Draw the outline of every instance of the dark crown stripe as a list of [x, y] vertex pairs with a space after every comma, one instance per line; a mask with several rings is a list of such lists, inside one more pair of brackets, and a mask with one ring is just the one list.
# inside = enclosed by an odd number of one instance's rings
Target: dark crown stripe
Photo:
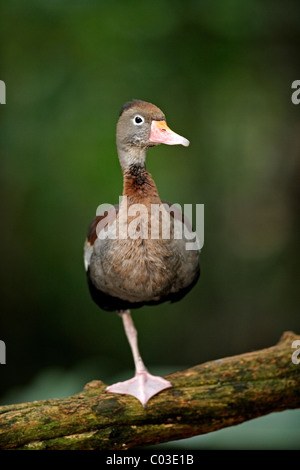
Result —
[[121, 109], [119, 116], [121, 116], [125, 111], [129, 109], [135, 105], [142, 102], [140, 101], [142, 100], [137, 100], [135, 99], [131, 101], [125, 103]]

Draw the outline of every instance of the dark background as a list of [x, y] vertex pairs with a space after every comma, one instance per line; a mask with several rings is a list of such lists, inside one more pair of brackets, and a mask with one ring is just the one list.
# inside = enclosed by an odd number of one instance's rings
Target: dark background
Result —
[[158, 2], [112, 1], [27, 0], [0, 3], [0, 79], [6, 82], [8, 103], [0, 107], [1, 291], [0, 339], [6, 342], [7, 364], [0, 369], [0, 399], [4, 403], [68, 395], [80, 391], [87, 380], [100, 379], [108, 383], [132, 374], [132, 360], [120, 319], [115, 314], [102, 311], [90, 300], [83, 267], [82, 248], [88, 225], [100, 203], [117, 203], [122, 190], [122, 179], [115, 146], [115, 125], [123, 102], [136, 98], [153, 102], [164, 111], [171, 128], [191, 141], [190, 148], [161, 146], [148, 152], [147, 165], [155, 180], [162, 199], [175, 203], [205, 204], [205, 243], [201, 255], [202, 278], [191, 293], [179, 303], [141, 309], [134, 312], [143, 358], [152, 372], [167, 373], [205, 361], [273, 345], [285, 330], [300, 331], [299, 306], [299, 251], [300, 107], [291, 103], [291, 83], [300, 77], [299, 61], [300, 41], [300, 4], [296, 1], [194, 1], [162, 0]]

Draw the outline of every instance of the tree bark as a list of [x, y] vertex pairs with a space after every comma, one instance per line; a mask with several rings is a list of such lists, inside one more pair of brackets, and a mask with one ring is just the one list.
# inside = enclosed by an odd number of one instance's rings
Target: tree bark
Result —
[[277, 345], [266, 349], [208, 362], [167, 376], [174, 386], [157, 395], [149, 401], [145, 410], [137, 400], [130, 396], [111, 394], [105, 392], [106, 385], [99, 381], [93, 381], [87, 384], [82, 392], [69, 398], [38, 401], [0, 407], [0, 449], [87, 449], [110, 450], [128, 449], [180, 439], [215, 431], [225, 427], [235, 425], [271, 412], [300, 408], [300, 364], [292, 363], [293, 342], [300, 337], [290, 332], [285, 332]]

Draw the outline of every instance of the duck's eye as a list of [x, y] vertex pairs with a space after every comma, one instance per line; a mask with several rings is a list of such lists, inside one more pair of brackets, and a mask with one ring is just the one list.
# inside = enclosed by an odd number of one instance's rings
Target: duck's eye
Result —
[[139, 115], [138, 115], [136, 116], [135, 116], [134, 120], [134, 124], [139, 125], [140, 125], [144, 122], [144, 118]]

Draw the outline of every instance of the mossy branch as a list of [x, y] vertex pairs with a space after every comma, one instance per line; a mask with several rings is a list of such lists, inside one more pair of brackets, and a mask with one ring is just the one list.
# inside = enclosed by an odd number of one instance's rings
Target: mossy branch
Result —
[[167, 377], [175, 387], [164, 391], [150, 400], [145, 411], [136, 398], [105, 393], [105, 385], [99, 381], [89, 382], [82, 392], [69, 398], [46, 400], [0, 407], [0, 449], [92, 449], [113, 450], [134, 448], [199, 435], [237, 424], [273, 412], [300, 407], [300, 365], [292, 363], [292, 343], [300, 337], [286, 331], [277, 345], [266, 349], [208, 362], [184, 371], [175, 373]]

